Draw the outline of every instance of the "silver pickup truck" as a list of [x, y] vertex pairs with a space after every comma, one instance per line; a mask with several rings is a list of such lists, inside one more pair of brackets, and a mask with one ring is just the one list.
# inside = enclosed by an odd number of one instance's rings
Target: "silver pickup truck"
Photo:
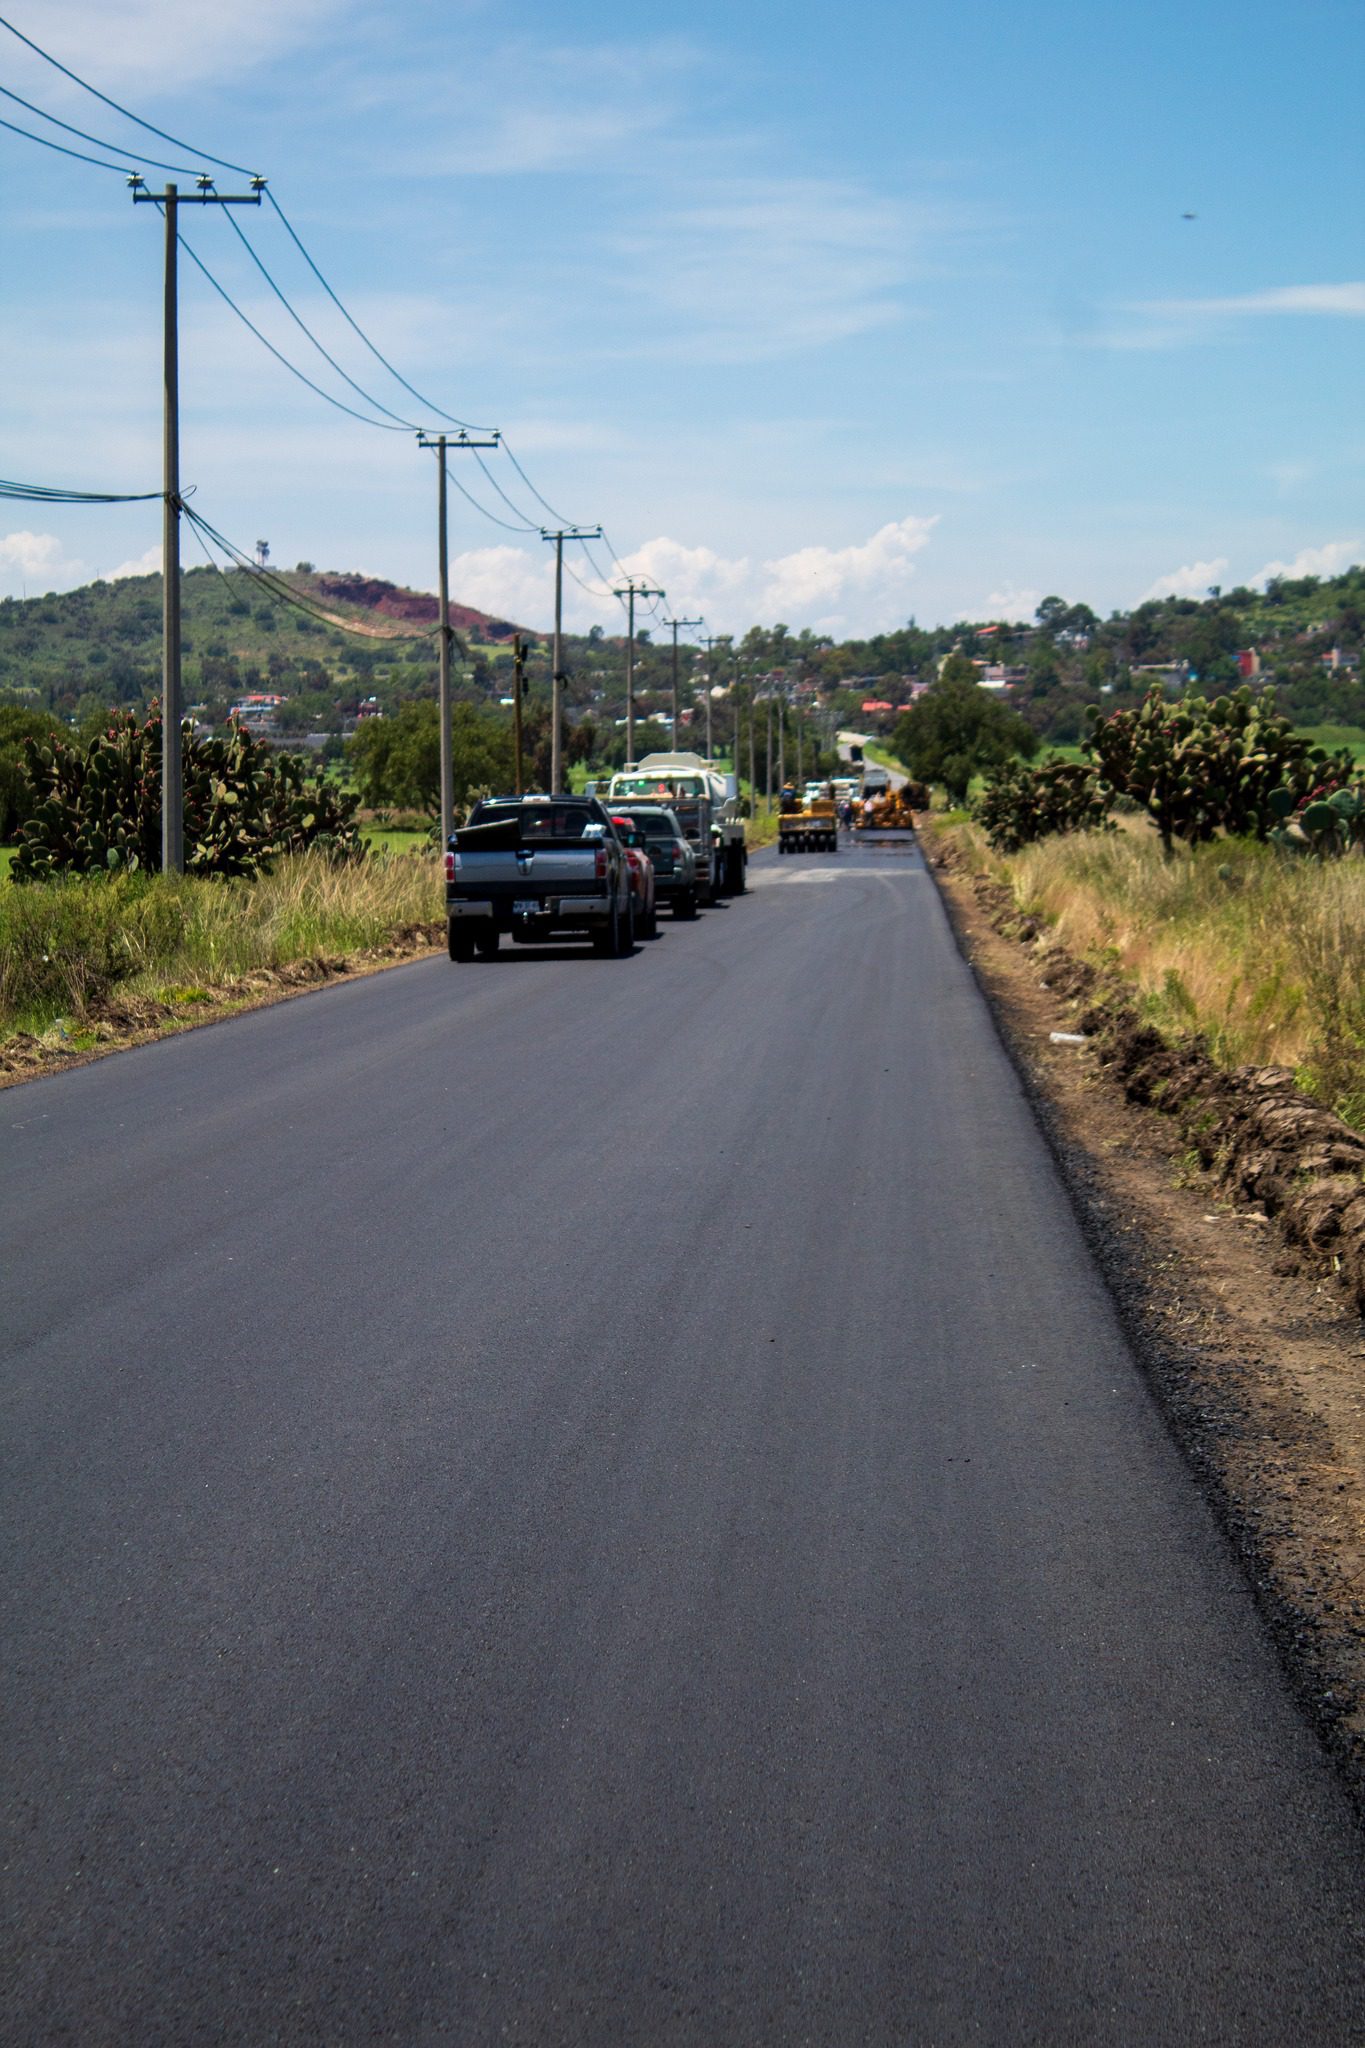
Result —
[[606, 809], [592, 797], [494, 797], [477, 803], [466, 826], [452, 834], [446, 854], [446, 903], [450, 959], [460, 962], [495, 953], [505, 932], [517, 942], [545, 942], [567, 935], [588, 937], [601, 955], [616, 958], [634, 949], [634, 912], [627, 861]]

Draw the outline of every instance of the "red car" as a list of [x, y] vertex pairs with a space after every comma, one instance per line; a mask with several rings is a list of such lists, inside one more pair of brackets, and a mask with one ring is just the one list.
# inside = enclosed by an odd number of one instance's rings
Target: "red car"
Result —
[[636, 821], [629, 816], [613, 814], [612, 822], [629, 864], [631, 877], [631, 893], [635, 910], [635, 930], [640, 938], [650, 939], [657, 936], [657, 916], [654, 866], [647, 850], [647, 842]]

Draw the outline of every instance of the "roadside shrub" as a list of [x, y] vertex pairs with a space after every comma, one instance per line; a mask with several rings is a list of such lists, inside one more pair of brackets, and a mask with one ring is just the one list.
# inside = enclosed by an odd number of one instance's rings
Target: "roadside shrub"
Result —
[[1334, 755], [1314, 746], [1275, 711], [1273, 695], [1254, 696], [1245, 688], [1211, 702], [1193, 693], [1171, 703], [1158, 687], [1150, 691], [1140, 706], [1107, 714], [1090, 708], [1091, 734], [1085, 746], [1105, 783], [1146, 810], [1169, 853], [1176, 838], [1194, 845], [1224, 834], [1268, 839], [1282, 822], [1286, 797], [1290, 809], [1309, 798], [1315, 787], [1348, 782], [1354, 769], [1349, 751]]
[[[64, 874], [153, 872], [160, 866], [161, 814], [161, 721], [158, 713], [142, 723], [133, 714], [116, 714], [108, 728], [85, 747], [61, 737], [27, 740], [25, 768], [35, 798], [12, 870], [16, 882]], [[184, 828], [186, 872], [207, 875], [252, 875], [267, 869], [277, 856], [316, 847], [341, 858], [359, 858], [364, 847], [355, 818], [359, 799], [325, 780], [309, 779], [297, 759], [274, 752], [241, 726], [222, 739], [184, 735]]]
[[1053, 760], [1031, 770], [1011, 762], [996, 772], [973, 806], [973, 815], [986, 832], [992, 850], [1008, 854], [1051, 834], [1113, 828], [1110, 815], [1115, 795], [1089, 764]]

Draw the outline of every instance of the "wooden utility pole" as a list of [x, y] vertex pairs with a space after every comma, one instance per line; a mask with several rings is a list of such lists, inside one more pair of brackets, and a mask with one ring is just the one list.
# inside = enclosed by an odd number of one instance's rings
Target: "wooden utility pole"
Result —
[[552, 661], [552, 724], [550, 794], [562, 793], [564, 786], [562, 750], [563, 720], [563, 688], [564, 680], [562, 653], [563, 544], [566, 539], [585, 540], [602, 538], [602, 530], [600, 526], [591, 529], [574, 528], [555, 530], [540, 529], [542, 540], [556, 542], [555, 596], [555, 618]]
[[634, 578], [628, 578], [627, 587], [614, 590], [613, 595], [628, 598], [628, 628], [626, 670], [626, 767], [634, 767], [634, 683], [635, 601], [637, 596], [665, 598], [666, 591], [635, 582]]
[[207, 175], [198, 179], [195, 193], [184, 193], [172, 182], [159, 194], [148, 189], [140, 175], [134, 173], [128, 180], [135, 203], [153, 203], [163, 212], [165, 224], [163, 304], [163, 565], [162, 814], [162, 872], [179, 873], [184, 871], [180, 523], [178, 348], [178, 211], [181, 204], [259, 205], [266, 180], [254, 177], [250, 194], [220, 195]]
[[498, 447], [501, 436], [495, 432], [489, 440], [473, 441], [463, 429], [456, 436], [418, 434], [418, 447], [436, 451], [438, 472], [438, 554], [439, 614], [438, 623], [440, 788], [441, 810], [441, 849], [447, 847], [453, 828], [454, 793], [450, 701], [450, 657], [453, 634], [449, 621], [449, 591], [446, 451], [456, 449], [490, 449]]
[[678, 750], [679, 706], [678, 657], [678, 629], [699, 625], [704, 622], [702, 618], [663, 620], [664, 625], [671, 627], [672, 633], [671, 695], [672, 739], [674, 752]]
[[515, 792], [518, 796], [523, 795], [523, 695], [525, 688], [526, 645], [518, 634], [514, 639], [514, 736]]

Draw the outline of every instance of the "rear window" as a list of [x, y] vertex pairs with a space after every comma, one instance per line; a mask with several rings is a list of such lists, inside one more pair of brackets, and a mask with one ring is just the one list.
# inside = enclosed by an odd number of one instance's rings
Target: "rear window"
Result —
[[[557, 840], [602, 837], [604, 828], [600, 815], [592, 807], [548, 802], [532, 802], [520, 806], [520, 828], [523, 839]], [[517, 817], [518, 807], [512, 805], [480, 805], [472, 822], [489, 824]]]

